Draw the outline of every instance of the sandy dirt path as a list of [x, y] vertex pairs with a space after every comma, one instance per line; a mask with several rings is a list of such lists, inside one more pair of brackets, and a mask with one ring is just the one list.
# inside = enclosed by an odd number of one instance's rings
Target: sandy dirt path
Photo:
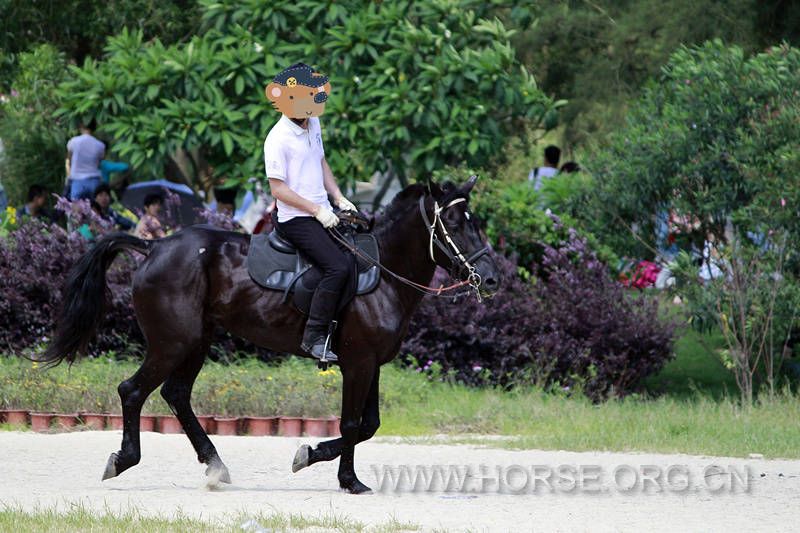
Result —
[[[315, 439], [267, 437], [213, 437], [234, 482], [217, 490], [206, 489], [203, 465], [198, 464], [185, 435], [142, 434], [143, 462], [109, 482], [99, 481], [109, 453], [119, 448], [120, 432], [109, 431], [46, 435], [20, 432], [0, 432], [0, 503], [31, 509], [40, 506], [65, 508], [73, 501], [97, 510], [130, 508], [170, 517], [178, 511], [211, 520], [229, 518], [232, 513], [290, 513], [313, 517], [333, 514], [371, 525], [384, 525], [393, 519], [421, 526], [422, 530], [485, 531], [797, 531], [800, 502], [800, 461], [716, 458], [679, 455], [600, 453], [502, 449], [467, 445], [409, 443], [387, 437], [360, 445], [355, 453], [359, 478], [377, 491], [371, 495], [355, 496], [339, 492], [336, 476], [337, 463], [321, 463], [292, 474], [289, 467], [299, 445]], [[448, 490], [422, 491], [422, 480], [413, 492], [407, 478], [397, 491], [382, 473], [400, 472], [383, 466], [420, 465], [464, 465], [444, 472], [468, 473], [464, 480], [450, 478]], [[433, 489], [443, 489], [441, 477]]]

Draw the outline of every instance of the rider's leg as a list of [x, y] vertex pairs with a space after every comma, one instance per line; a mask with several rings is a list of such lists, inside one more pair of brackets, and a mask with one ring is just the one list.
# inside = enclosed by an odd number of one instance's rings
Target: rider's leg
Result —
[[[317, 220], [311, 217], [296, 217], [279, 225], [279, 230], [295, 247], [322, 270], [322, 278], [313, 296], [309, 311], [309, 316], [304, 333], [301, 347], [314, 357], [321, 358], [325, 352], [325, 345], [330, 324], [335, 317], [342, 289], [353, 274], [354, 263], [348, 253], [342, 250]], [[325, 358], [331, 362], [337, 359], [336, 355], [329, 350]]]

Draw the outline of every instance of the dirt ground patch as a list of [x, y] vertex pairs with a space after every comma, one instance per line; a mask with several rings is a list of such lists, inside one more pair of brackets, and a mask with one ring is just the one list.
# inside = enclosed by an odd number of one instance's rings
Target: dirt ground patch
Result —
[[75, 501], [97, 511], [134, 509], [167, 517], [179, 513], [215, 521], [241, 513], [286, 513], [313, 517], [335, 514], [373, 527], [395, 522], [415, 524], [423, 530], [522, 531], [668, 531], [796, 530], [796, 510], [800, 505], [800, 461], [721, 458], [673, 455], [514, 450], [476, 446], [405, 442], [387, 437], [359, 445], [356, 451], [357, 474], [375, 493], [356, 497], [339, 491], [336, 473], [338, 462], [316, 464], [293, 475], [290, 468], [297, 446], [315, 439], [268, 437], [212, 437], [217, 449], [230, 470], [233, 484], [208, 490], [203, 465], [198, 464], [186, 436], [142, 433], [142, 463], [112, 480], [99, 481], [109, 454], [118, 449], [121, 433], [110, 431], [46, 435], [27, 432], [0, 432], [0, 456], [2, 463], [0, 505], [13, 505], [32, 510], [38, 506], [66, 508]]

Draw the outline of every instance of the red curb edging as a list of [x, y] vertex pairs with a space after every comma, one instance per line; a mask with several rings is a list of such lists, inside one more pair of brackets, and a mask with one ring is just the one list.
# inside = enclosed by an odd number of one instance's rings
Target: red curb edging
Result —
[[49, 431], [51, 423], [54, 417], [53, 413], [38, 412], [30, 413], [30, 421], [32, 430], [38, 432], [45, 432]]
[[[276, 435], [294, 437], [306, 436], [313, 437], [339, 436], [339, 416], [320, 417], [268, 416], [229, 417], [209, 415], [197, 415], [197, 419], [206, 434], [267, 436]], [[20, 409], [2, 409], [0, 413], [0, 423], [27, 427], [34, 431], [42, 432], [53, 431], [72, 431], [79, 425], [91, 430], [123, 430], [123, 418], [121, 414], [87, 413], [58, 413], [36, 412]], [[140, 431], [158, 431], [162, 433], [184, 433], [179, 421], [172, 415], [155, 415], [141, 414], [140, 419]]]
[[237, 435], [238, 433], [240, 418], [238, 417], [214, 417], [214, 420], [216, 428], [216, 434], [219, 435], [228, 436]]
[[303, 418], [303, 435], [313, 437], [327, 437], [329, 434], [329, 419], [320, 417], [316, 418]]
[[145, 432], [156, 432], [155, 426], [156, 416], [152, 415], [140, 415], [140, 431]]
[[73, 430], [78, 423], [78, 413], [70, 413], [68, 414], [56, 414], [54, 418], [56, 423], [55, 426], [57, 431], [69, 431]]
[[105, 429], [106, 423], [106, 415], [97, 413], [81, 413], [80, 418], [87, 429], [100, 431]]
[[302, 434], [302, 423], [303, 419], [300, 417], [288, 417], [280, 416], [278, 423], [278, 435], [288, 437], [300, 437]]
[[5, 422], [11, 425], [19, 425], [28, 426], [28, 417], [29, 413], [27, 410], [17, 409], [10, 409], [5, 411]]
[[183, 433], [183, 429], [180, 423], [177, 418], [172, 415], [162, 415], [158, 417], [158, 428], [160, 433], [169, 434], [179, 434]]
[[107, 417], [107, 428], [113, 430], [123, 430], [123, 418], [121, 414], [108, 414]]

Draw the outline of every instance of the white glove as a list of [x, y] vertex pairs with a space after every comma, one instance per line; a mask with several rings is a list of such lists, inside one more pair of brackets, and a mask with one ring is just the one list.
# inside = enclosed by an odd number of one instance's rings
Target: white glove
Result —
[[336, 203], [340, 210], [345, 211], [349, 211], [358, 212], [356, 206], [346, 198], [342, 196]]
[[324, 207], [320, 206], [314, 216], [321, 223], [324, 228], [330, 228], [335, 226], [339, 224], [339, 220], [337, 216], [330, 210]]

